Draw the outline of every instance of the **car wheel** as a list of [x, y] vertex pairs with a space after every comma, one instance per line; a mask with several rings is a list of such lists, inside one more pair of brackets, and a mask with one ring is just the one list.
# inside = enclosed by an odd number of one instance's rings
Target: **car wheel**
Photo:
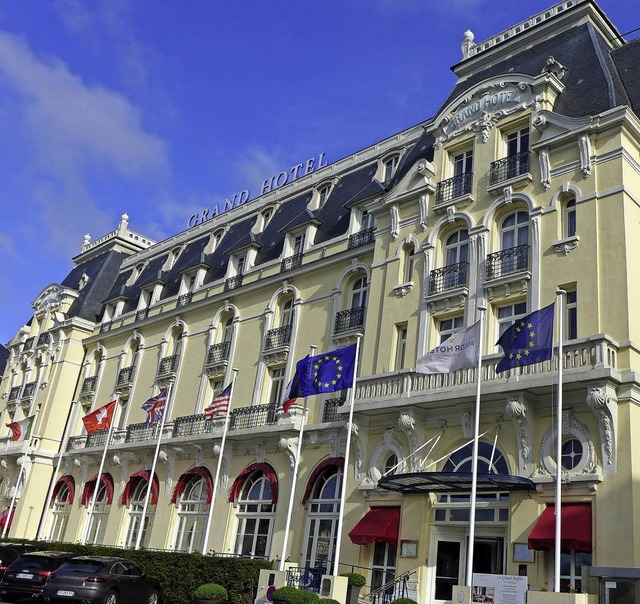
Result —
[[117, 604], [118, 602], [118, 595], [117, 593], [113, 591], [109, 591], [105, 597], [103, 604]]
[[149, 594], [149, 595], [147, 599], [147, 604], [160, 604], [160, 601], [161, 602], [159, 593], [155, 590], [152, 590]]

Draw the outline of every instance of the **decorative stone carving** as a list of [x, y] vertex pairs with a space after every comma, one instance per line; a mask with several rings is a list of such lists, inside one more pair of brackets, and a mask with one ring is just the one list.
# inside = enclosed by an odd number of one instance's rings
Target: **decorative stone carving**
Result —
[[420, 219], [420, 224], [422, 231], [426, 231], [428, 225], [427, 221], [428, 217], [429, 205], [429, 194], [424, 194], [419, 197]]
[[507, 205], [511, 205], [513, 202], [513, 189], [511, 186], [507, 186], [503, 188], [504, 202]]
[[557, 61], [553, 56], [549, 56], [541, 72], [542, 73], [551, 73], [556, 76], [560, 80], [562, 80], [565, 74], [568, 69]]
[[408, 457], [409, 465], [409, 471], [413, 472], [417, 471], [415, 455], [414, 454], [418, 447], [417, 443], [416, 422], [412, 410], [405, 410], [400, 413], [398, 421], [398, 427], [406, 437], [409, 444], [409, 453]]
[[531, 450], [533, 427], [531, 419], [527, 417], [528, 408], [523, 399], [514, 397], [508, 400], [505, 409], [507, 416], [511, 418], [515, 426], [516, 432], [517, 443], [519, 454], [519, 471], [521, 475], [530, 475], [532, 467]]
[[554, 242], [554, 247], [556, 254], [567, 255], [577, 247], [579, 240], [579, 236], [573, 236], [568, 238]]
[[591, 409], [595, 416], [598, 424], [601, 443], [601, 452], [605, 474], [614, 473], [616, 464], [616, 449], [615, 416], [617, 413], [617, 402], [611, 397], [606, 394], [603, 387], [593, 387], [588, 390], [586, 400], [587, 404]]
[[447, 220], [450, 224], [451, 223], [455, 221], [455, 210], [456, 212], [455, 206], [452, 205], [447, 208]]
[[396, 297], [403, 298], [409, 293], [410, 293], [413, 287], [412, 281], [407, 283], [399, 284], [392, 289]]
[[294, 480], [295, 454], [294, 447], [297, 451], [297, 438], [293, 439], [293, 438], [290, 439], [283, 436], [279, 440], [277, 444], [277, 450], [285, 454], [287, 457], [289, 464], [289, 483], [292, 487]]
[[393, 204], [390, 208], [391, 228], [391, 233], [393, 241], [397, 240], [399, 233], [399, 211], [397, 205]]
[[538, 155], [541, 174], [541, 183], [545, 191], [549, 190], [550, 186], [550, 167], [549, 150], [545, 148], [539, 151]]
[[578, 139], [580, 155], [581, 165], [581, 169], [585, 178], [590, 176], [591, 172], [591, 146], [590, 139], [588, 135], [583, 135]]

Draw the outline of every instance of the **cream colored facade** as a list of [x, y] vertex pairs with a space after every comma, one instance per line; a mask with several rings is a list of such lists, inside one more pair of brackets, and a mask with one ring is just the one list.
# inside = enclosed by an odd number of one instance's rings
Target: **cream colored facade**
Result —
[[[104, 436], [86, 437], [80, 417], [117, 397], [116, 427], [104, 470], [112, 480], [113, 498], [94, 512], [89, 541], [128, 547], [135, 543], [146, 480], [131, 477], [152, 467], [158, 432], [146, 426], [142, 403], [171, 383], [168, 418], [159, 448], [157, 503], [149, 505], [144, 547], [280, 557], [291, 489], [296, 487], [286, 557], [304, 567], [331, 562], [339, 513], [344, 519], [340, 558], [344, 571], [359, 566], [371, 585], [409, 571], [410, 594], [421, 603], [445, 600], [446, 587], [463, 582], [468, 532], [468, 496], [449, 491], [409, 494], [378, 488], [382, 473], [448, 472], [468, 469], [476, 386], [474, 368], [436, 376], [415, 373], [415, 359], [453, 332], [478, 320], [480, 307], [487, 307], [481, 391], [481, 457], [494, 473], [529, 479], [529, 490], [511, 490], [507, 485], [480, 497], [475, 543], [476, 571], [526, 575], [533, 590], [552, 582], [553, 550], [541, 549], [528, 561], [514, 558], [514, 544], [526, 544], [547, 504], [554, 502], [557, 359], [496, 375], [498, 335], [514, 320], [555, 301], [557, 288], [565, 289], [563, 316], [564, 371], [563, 503], [591, 505], [591, 552], [568, 551], [562, 586], [580, 584], [580, 563], [601, 567], [639, 567], [637, 480], [640, 324], [633, 309], [640, 244], [640, 123], [626, 95], [615, 97], [616, 83], [602, 76], [607, 106], [597, 113], [578, 115], [598, 94], [583, 94], [577, 79], [585, 51], [568, 51], [566, 39], [606, 39], [613, 54], [624, 45], [607, 19], [591, 1], [567, 1], [477, 46], [467, 32], [455, 90], [434, 118], [160, 243], [117, 248], [126, 253], [96, 322], [66, 317], [77, 291], [50, 286], [35, 303], [36, 318], [8, 344], [11, 354], [2, 384], [3, 424], [39, 412], [32, 443], [1, 444], [2, 494], [8, 507], [23, 456], [27, 455], [25, 484], [19, 490], [11, 536], [79, 541], [87, 527], [89, 493], [104, 449]], [[330, 492], [344, 454], [348, 405], [310, 396], [306, 418], [299, 400], [289, 413], [282, 412], [282, 395], [298, 361], [315, 345], [319, 353], [352, 343], [363, 333], [344, 510]], [[398, 543], [354, 545], [347, 534], [372, 507], [400, 507]], [[204, 421], [203, 410], [234, 374], [237, 368], [226, 447], [221, 452], [222, 420]], [[222, 465], [208, 543], [201, 542], [208, 511], [206, 473], [214, 477], [220, 453]], [[273, 258], [266, 252], [270, 226], [280, 215], [281, 253]], [[61, 482], [47, 513], [47, 487], [65, 475], [76, 485], [72, 504]], [[113, 250], [118, 237], [108, 236], [75, 259], [79, 267], [96, 248]], [[293, 473], [300, 422], [306, 423], [297, 480]], [[60, 470], [52, 478], [62, 437]], [[552, 57], [543, 41], [556, 40]], [[345, 196], [333, 209], [331, 198]], [[54, 291], [56, 304], [44, 303]]]

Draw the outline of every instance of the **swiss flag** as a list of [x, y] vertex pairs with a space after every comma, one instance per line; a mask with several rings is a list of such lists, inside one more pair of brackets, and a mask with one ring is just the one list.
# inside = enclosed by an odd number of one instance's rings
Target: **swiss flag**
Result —
[[110, 427], [115, 410], [116, 404], [115, 400], [106, 404], [83, 417], [82, 420], [86, 430], [89, 435], [98, 430], [108, 429]]

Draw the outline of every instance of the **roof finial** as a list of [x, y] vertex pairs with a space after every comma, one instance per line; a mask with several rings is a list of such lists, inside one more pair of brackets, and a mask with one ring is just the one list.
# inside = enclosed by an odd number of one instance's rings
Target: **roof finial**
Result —
[[469, 58], [471, 53], [471, 49], [475, 46], [474, 41], [474, 36], [473, 32], [468, 28], [464, 33], [462, 45], [461, 44], [462, 49], [463, 59]]

